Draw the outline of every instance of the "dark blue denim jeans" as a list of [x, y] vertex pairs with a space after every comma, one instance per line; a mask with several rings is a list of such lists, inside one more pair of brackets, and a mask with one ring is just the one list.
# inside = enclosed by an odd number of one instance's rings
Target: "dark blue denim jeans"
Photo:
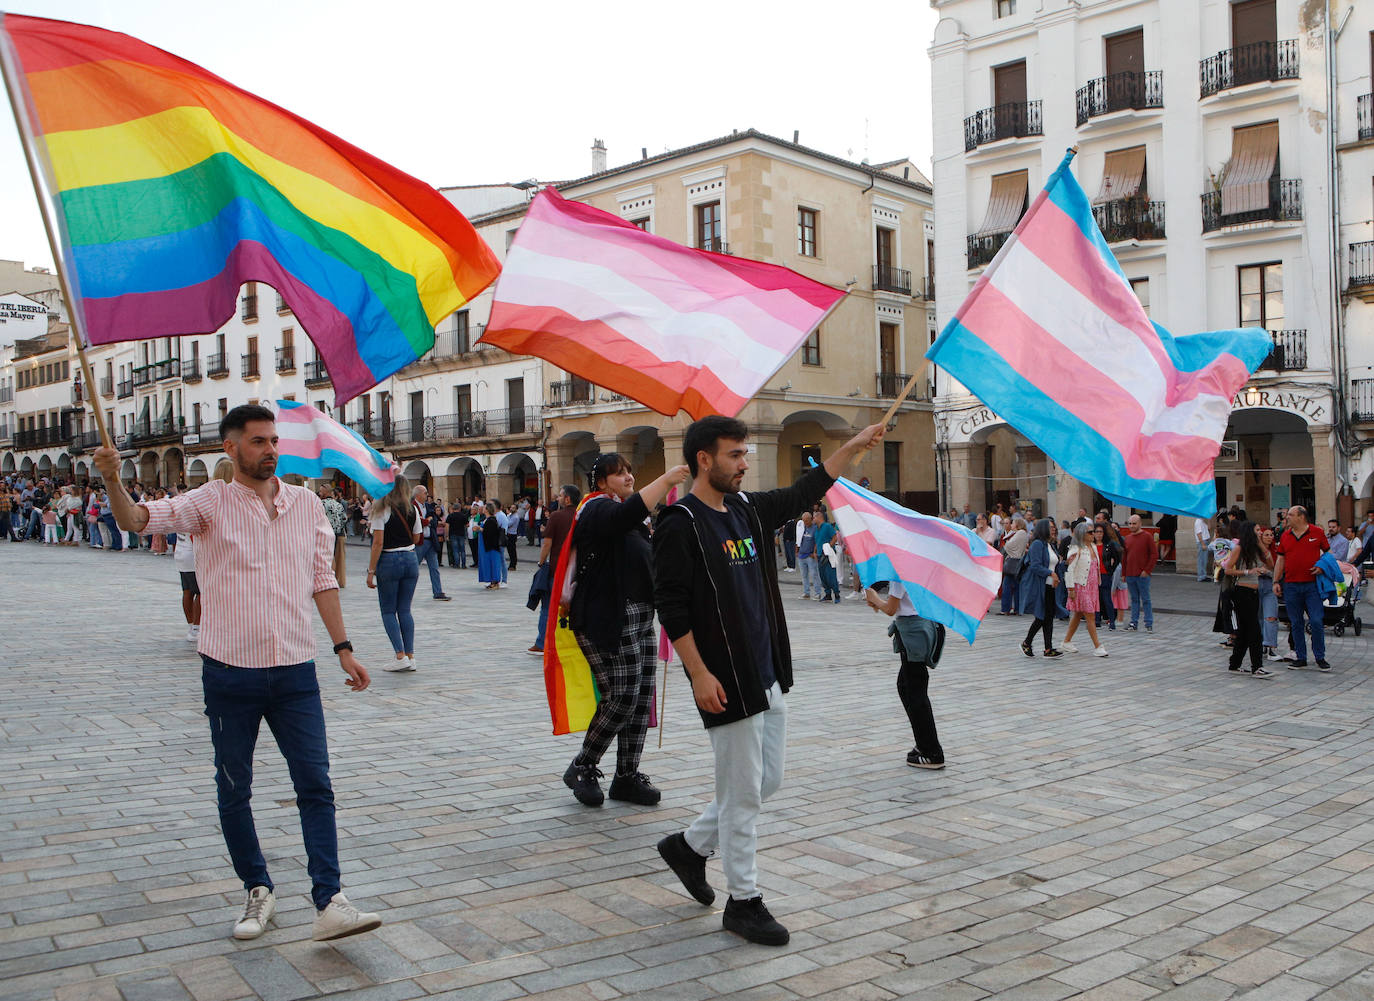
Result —
[[259, 885], [273, 887], [258, 840], [251, 809], [253, 754], [261, 722], [265, 719], [287, 764], [296, 796], [315, 907], [322, 910], [340, 889], [334, 800], [330, 780], [325, 726], [314, 662], [267, 668], [236, 668], [202, 655], [205, 712], [209, 720], [215, 755], [218, 807], [225, 840], [235, 871], [247, 890]]
[[102, 514], [99, 519], [109, 530], [111, 537], [110, 547], [115, 551], [121, 551], [124, 547], [124, 534], [119, 528], [113, 514]]
[[414, 654], [414, 622], [412, 612], [412, 603], [419, 576], [419, 566], [416, 552], [411, 550], [382, 552], [377, 563], [376, 580], [380, 611], [385, 631], [396, 653]]
[[414, 554], [418, 561], [428, 567], [433, 596], [444, 594], [439, 571], [439, 552], [434, 539], [422, 539], [421, 543], [416, 548]]
[[1307, 656], [1307, 638], [1304, 626], [1304, 618], [1310, 623], [1313, 655], [1318, 660], [1325, 660], [1324, 628], [1324, 615], [1321, 597], [1315, 582], [1285, 582], [1281, 584], [1283, 601], [1289, 615], [1291, 627], [1291, 643], [1296, 659], [1305, 660]]

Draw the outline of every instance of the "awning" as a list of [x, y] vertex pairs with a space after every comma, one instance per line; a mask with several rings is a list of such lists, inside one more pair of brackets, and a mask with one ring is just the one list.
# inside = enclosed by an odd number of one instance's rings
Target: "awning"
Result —
[[1267, 209], [1269, 204], [1269, 180], [1273, 173], [1278, 156], [1279, 134], [1277, 122], [1234, 129], [1232, 154], [1221, 189], [1221, 212], [1222, 216]]
[[983, 223], [974, 235], [979, 236], [1009, 232], [1014, 229], [1021, 216], [1026, 203], [1028, 180], [1027, 171], [1022, 170], [993, 176], [990, 197]]
[[1146, 163], [1146, 147], [1142, 145], [1127, 149], [1108, 152], [1105, 156], [1102, 185], [1094, 203], [1101, 203], [1130, 198], [1140, 193], [1144, 179]]

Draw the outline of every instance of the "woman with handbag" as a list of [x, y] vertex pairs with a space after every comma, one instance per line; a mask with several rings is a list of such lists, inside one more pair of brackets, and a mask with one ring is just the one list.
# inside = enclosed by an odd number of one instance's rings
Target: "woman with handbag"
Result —
[[1019, 596], [1020, 579], [1025, 555], [1030, 543], [1030, 536], [1026, 529], [1026, 522], [1018, 516], [1011, 520], [1011, 530], [1006, 536], [1002, 545], [1003, 559], [1000, 615], [1019, 615], [1021, 611]]
[[1090, 536], [1090, 522], [1082, 521], [1073, 528], [1072, 541], [1067, 554], [1066, 572], [1067, 606], [1071, 613], [1071, 621], [1059, 649], [1071, 653], [1077, 652], [1071, 641], [1080, 622], [1084, 623], [1094, 647], [1092, 655], [1107, 658], [1108, 654], [1100, 641], [1095, 624], [1095, 617], [1099, 610], [1101, 569], [1097, 550]]
[[1258, 591], [1260, 581], [1265, 570], [1269, 571], [1272, 579], [1273, 562], [1262, 548], [1253, 522], [1246, 521], [1241, 523], [1236, 533], [1237, 537], [1221, 572], [1233, 582], [1230, 592], [1230, 606], [1235, 618], [1236, 634], [1228, 666], [1230, 671], [1239, 672], [1242, 659], [1249, 652], [1251, 676], [1257, 679], [1270, 679], [1273, 674], [1262, 667], [1262, 640]]
[[1117, 622], [1121, 620], [1130, 606], [1129, 590], [1124, 577], [1124, 545], [1118, 526], [1113, 522], [1106, 522], [1104, 526], [1104, 545], [1110, 544], [1114, 547], [1118, 560], [1111, 574], [1111, 607], [1115, 615], [1110, 628], [1114, 630]]
[[1021, 610], [1036, 617], [1021, 644], [1021, 650], [1028, 657], [1035, 657], [1031, 643], [1037, 631], [1043, 632], [1044, 657], [1055, 658], [1062, 656], [1062, 652], [1053, 647], [1053, 623], [1056, 612], [1055, 587], [1059, 579], [1054, 569], [1058, 556], [1053, 547], [1055, 528], [1052, 519], [1040, 519], [1035, 525], [1033, 536], [1024, 561], [1020, 589]]
[[1274, 560], [1273, 549], [1275, 539], [1273, 530], [1268, 524], [1257, 527], [1260, 548], [1264, 557], [1265, 567], [1261, 569], [1258, 578], [1258, 590], [1262, 650], [1270, 660], [1283, 659], [1277, 651], [1278, 639], [1278, 597], [1273, 592], [1273, 577], [1272, 568]]
[[1237, 544], [1233, 536], [1239, 526], [1235, 523], [1223, 521], [1213, 545], [1216, 557], [1217, 577], [1220, 584], [1217, 608], [1212, 631], [1228, 636], [1220, 645], [1234, 648], [1237, 632], [1232, 613], [1232, 594], [1235, 580], [1234, 576], [1225, 573], [1224, 568]]
[[419, 563], [415, 547], [421, 540], [422, 524], [419, 510], [411, 501], [411, 488], [405, 477], [397, 474], [392, 490], [371, 503], [369, 525], [373, 532], [366, 586], [378, 591], [379, 608], [384, 628], [395, 652], [395, 663], [383, 669], [392, 672], [414, 672], [414, 622], [411, 609], [414, 594], [419, 577]]
[[1110, 538], [1110, 526], [1104, 523], [1097, 523], [1093, 529], [1094, 542], [1098, 551], [1101, 574], [1099, 584], [1099, 610], [1095, 618], [1095, 623], [1099, 627], [1105, 623], [1109, 630], [1115, 631], [1117, 618], [1119, 614], [1113, 603], [1113, 582], [1122, 561], [1123, 553], [1121, 545]]

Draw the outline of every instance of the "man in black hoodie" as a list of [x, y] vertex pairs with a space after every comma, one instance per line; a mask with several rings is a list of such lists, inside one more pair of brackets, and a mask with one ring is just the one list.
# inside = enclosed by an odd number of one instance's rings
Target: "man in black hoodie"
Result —
[[653, 538], [656, 608], [692, 684], [694, 697], [712, 742], [715, 759], [715, 799], [688, 829], [660, 840], [659, 852], [696, 900], [709, 905], [715, 896], [705, 877], [706, 856], [720, 847], [730, 897], [723, 914], [723, 927], [757, 944], [785, 945], [790, 935], [769, 913], [757, 891], [756, 825], [761, 803], [780, 787], [785, 749], [786, 710], [783, 697], [793, 684], [790, 646], [777, 578], [774, 531], [818, 502], [854, 457], [881, 441], [883, 425], [866, 428], [792, 486], [750, 495], [739, 492], [747, 464], [748, 427], [737, 419], [714, 416], [690, 424], [684, 438], [684, 457], [693, 479], [690, 494], [661, 513]]

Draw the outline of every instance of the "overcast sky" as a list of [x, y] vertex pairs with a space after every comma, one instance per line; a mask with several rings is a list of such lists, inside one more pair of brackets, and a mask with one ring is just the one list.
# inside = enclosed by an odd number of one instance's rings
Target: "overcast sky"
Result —
[[[417, 2], [250, 0], [210, 8], [165, 0], [10, 0], [9, 11], [91, 24], [127, 33], [184, 57], [304, 117], [435, 186], [575, 177], [589, 173], [592, 139], [605, 140], [611, 165], [695, 143], [749, 126], [787, 139], [799, 129], [801, 143], [835, 155], [878, 162], [908, 156], [927, 173], [932, 149], [928, 47], [937, 17], [924, 0], [876, 0], [851, 6], [813, 0], [703, 0], [685, 5], [604, 0], [578, 5], [531, 0], [523, 3]], [[0, 258], [51, 267], [52, 260], [11, 114], [4, 113], [0, 132]]]

